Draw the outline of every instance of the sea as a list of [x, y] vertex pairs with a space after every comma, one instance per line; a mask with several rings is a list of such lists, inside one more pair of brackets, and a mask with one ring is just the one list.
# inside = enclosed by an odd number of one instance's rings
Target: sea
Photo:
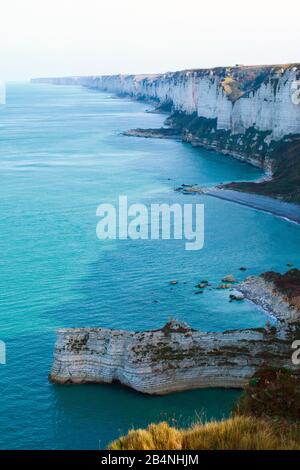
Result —
[[[232, 274], [237, 280], [269, 270], [286, 271], [288, 263], [300, 267], [300, 226], [267, 213], [209, 196], [183, 194], [174, 190], [184, 183], [207, 187], [231, 181], [255, 180], [263, 176], [261, 170], [227, 156], [174, 140], [148, 139], [124, 136], [122, 132], [135, 127], [150, 128], [162, 127], [166, 116], [151, 112], [151, 105], [77, 86], [57, 86], [48, 84], [11, 83], [7, 85], [7, 102], [0, 110], [0, 344], [6, 348], [6, 364], [0, 364], [0, 449], [103, 449], [113, 440], [130, 429], [165, 420], [178, 426], [187, 426], [199, 420], [204, 421], [228, 417], [241, 391], [217, 389], [190, 391], [163, 396], [147, 396], [119, 385], [54, 385], [48, 381], [57, 329], [61, 327], [85, 327], [92, 326], [133, 330], [158, 329], [171, 317], [187, 322], [191, 327], [207, 331], [263, 326], [269, 319], [266, 313], [249, 301], [229, 302], [229, 290], [216, 289], [225, 275]], [[97, 208], [100, 204], [117, 204], [119, 196], [126, 196], [131, 204], [204, 204], [204, 245], [201, 250], [187, 251], [184, 240], [99, 239], [96, 234]], [[206, 279], [211, 285], [198, 295], [196, 285]]]

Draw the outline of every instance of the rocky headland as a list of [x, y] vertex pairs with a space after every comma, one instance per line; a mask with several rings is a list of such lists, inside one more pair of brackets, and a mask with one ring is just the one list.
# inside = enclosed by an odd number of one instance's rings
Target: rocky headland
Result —
[[245, 297], [261, 307], [275, 317], [279, 321], [286, 324], [300, 324], [300, 271], [297, 269], [292, 269], [283, 274], [272, 272], [267, 272], [259, 276], [253, 276], [249, 277], [242, 283], [237, 286], [237, 289], [243, 293]]
[[300, 316], [299, 299], [300, 271], [293, 269], [284, 274], [266, 273], [257, 277], [250, 277], [236, 287], [246, 297], [264, 308], [279, 321], [274, 325], [267, 323], [265, 328], [260, 328], [219, 332], [203, 332], [192, 329], [189, 325], [171, 319], [163, 328], [151, 331], [137, 332], [96, 328], [75, 328], [58, 330], [54, 356], [54, 362], [49, 379], [56, 383], [110, 383], [117, 382], [147, 394], [162, 394], [195, 388], [218, 387], [243, 387], [258, 369], [266, 367], [284, 367], [293, 368], [291, 357], [292, 352], [291, 345], [298, 333]]
[[123, 131], [123, 135], [128, 136], [147, 138], [156, 138], [163, 139], [167, 138], [172, 139], [180, 139], [181, 137], [181, 133], [180, 129], [167, 127], [166, 128], [150, 129], [140, 129], [142, 128], [135, 129], [131, 129], [124, 132]]

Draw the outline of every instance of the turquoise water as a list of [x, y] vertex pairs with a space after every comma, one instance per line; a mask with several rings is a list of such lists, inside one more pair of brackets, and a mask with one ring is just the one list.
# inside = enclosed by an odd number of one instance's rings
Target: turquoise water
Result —
[[[238, 391], [200, 390], [163, 397], [147, 397], [118, 386], [56, 386], [48, 382], [47, 375], [51, 366], [56, 328], [68, 326], [99, 326], [135, 329], [161, 327], [170, 315], [186, 321], [196, 328], [215, 331], [231, 328], [263, 325], [266, 320], [264, 313], [249, 303], [228, 303], [228, 291], [208, 290], [201, 295], [194, 295], [196, 282], [206, 279], [217, 285], [225, 274], [232, 274], [242, 280], [244, 274], [238, 268], [246, 265], [249, 275], [272, 269], [284, 271], [288, 262], [300, 264], [299, 242], [300, 236], [299, 226], [249, 208], [213, 198], [178, 194], [173, 189], [183, 183], [210, 185], [227, 181], [258, 178], [258, 170], [227, 157], [170, 140], [152, 140], [121, 136], [121, 131], [134, 127], [159, 127], [165, 118], [161, 115], [146, 113], [147, 105], [76, 87], [58, 87], [47, 85], [11, 84], [7, 91], [7, 105], [0, 108], [0, 198], [1, 202], [0, 225], [0, 339], [7, 343], [7, 365], [0, 365], [1, 397], [0, 448], [37, 449], [54, 448], [58, 449], [99, 448], [133, 426], [145, 426], [149, 421], [174, 420], [181, 425], [187, 425], [199, 415], [218, 418], [228, 415]], [[96, 237], [96, 208], [100, 203], [117, 201], [119, 195], [127, 195], [130, 202], [141, 202], [148, 205], [153, 202], [205, 202], [205, 245], [202, 251], [184, 251], [184, 241], [99, 241]], [[175, 287], [168, 284], [173, 278], [180, 281]]]

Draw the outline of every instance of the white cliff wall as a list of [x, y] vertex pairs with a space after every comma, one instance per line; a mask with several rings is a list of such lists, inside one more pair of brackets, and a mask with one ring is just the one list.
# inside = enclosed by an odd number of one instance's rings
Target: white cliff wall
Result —
[[124, 76], [76, 77], [70, 80], [86, 86], [90, 86], [114, 93], [123, 93], [138, 98], [142, 97], [156, 100], [159, 104], [172, 103], [174, 110], [189, 114], [196, 113], [200, 117], [217, 120], [217, 128], [231, 131], [233, 133], [244, 133], [248, 128], [253, 127], [260, 131], [271, 131], [273, 139], [278, 140], [287, 134], [300, 134], [300, 105], [293, 102], [292, 96], [295, 91], [293, 87], [300, 77], [300, 66], [291, 66], [272, 70], [265, 80], [257, 88], [242, 95], [234, 101], [226, 94], [222, 85], [224, 78], [220, 73], [219, 69], [200, 71], [187, 71], [148, 76], [134, 75]]
[[277, 140], [288, 134], [296, 134], [300, 133], [300, 105], [293, 102], [292, 96], [295, 91], [293, 87], [297, 80], [298, 75], [296, 67], [285, 72], [278, 80], [277, 85], [275, 82], [276, 79], [270, 78], [267, 83], [263, 83], [256, 92], [249, 93], [247, 97], [242, 97], [233, 105], [232, 120], [232, 129], [235, 133], [242, 131], [254, 125], [258, 130], [265, 131], [271, 130], [273, 139]]
[[38, 79], [33, 81], [61, 84], [76, 84], [98, 89], [112, 93], [128, 95], [138, 99], [152, 100], [159, 106], [167, 106], [170, 111], [180, 112], [207, 120], [209, 128], [199, 133], [185, 134], [184, 139], [195, 145], [203, 145], [245, 160], [271, 171], [270, 157], [277, 141], [291, 135], [300, 134], [300, 105], [292, 98], [296, 91], [294, 87], [300, 84], [300, 65], [288, 65], [286, 66], [238, 67], [195, 70], [155, 75], [121, 75]]

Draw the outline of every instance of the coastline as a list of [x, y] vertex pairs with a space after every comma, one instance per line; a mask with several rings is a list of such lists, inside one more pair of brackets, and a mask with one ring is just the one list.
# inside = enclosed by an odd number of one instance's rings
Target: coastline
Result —
[[[120, 383], [142, 393], [158, 395], [197, 388], [243, 388], [256, 371], [267, 361], [270, 365], [285, 367], [290, 363], [290, 343], [289, 318], [283, 318], [283, 325], [270, 329], [268, 325], [264, 328], [253, 328], [241, 330], [229, 330], [218, 333], [196, 331], [187, 325], [175, 321], [158, 330], [137, 332], [98, 328], [70, 328], [58, 330], [53, 366], [49, 377], [52, 382], [61, 384], [108, 383]], [[249, 201], [248, 195], [220, 188], [194, 188], [186, 185], [191, 191], [231, 200], [233, 196], [242, 196], [242, 200], [234, 201], [264, 210], [283, 216], [287, 215], [280, 204], [274, 208], [274, 200], [270, 198], [266, 207], [266, 198], [252, 197], [252, 201]], [[149, 130], [139, 131], [151, 137]], [[290, 204], [284, 203], [284, 207], [290, 208]], [[264, 289], [259, 298], [264, 297]]]
[[207, 190], [203, 189], [203, 194], [249, 207], [264, 212], [271, 214], [293, 223], [300, 224], [300, 208], [297, 204], [286, 202], [267, 196], [232, 190], [219, 188], [212, 188]]
[[[288, 202], [268, 196], [253, 193], [249, 193], [245, 191], [238, 191], [220, 186], [221, 187], [207, 188], [202, 188], [192, 187], [187, 192], [194, 193], [199, 193], [242, 205], [276, 216], [293, 223], [300, 224], [300, 205], [290, 202]], [[180, 135], [179, 129], [170, 127], [171, 128], [149, 129], [133, 129], [123, 132], [124, 136], [143, 138], [151, 138], [179, 140], [185, 142]], [[269, 171], [265, 171], [265, 174], [255, 182], [258, 183], [272, 181]], [[250, 165], [252, 163], [246, 162]]]
[[227, 184], [229, 189], [268, 196], [294, 203], [300, 203], [300, 116], [300, 107], [295, 106], [291, 93], [291, 85], [299, 76], [300, 64], [287, 64], [278, 66], [247, 66], [223, 67], [186, 70], [161, 74], [90, 76], [53, 77], [32, 79], [32, 83], [49, 83], [57, 85], [78, 85], [149, 103], [155, 107], [150, 112], [170, 114], [165, 123], [170, 129], [131, 129], [126, 135], [163, 138], [177, 130], [181, 139], [195, 147], [201, 147], [219, 152], [265, 170], [267, 178], [262, 181], [241, 181]]
[[[226, 132], [220, 136], [221, 143], [214, 138], [207, 138], [216, 135], [216, 130], [212, 123], [213, 119], [208, 119], [201, 116], [196, 117], [192, 114], [185, 114], [184, 110], [174, 112], [174, 102], [172, 107], [170, 101], [152, 95], [147, 92], [141, 93], [127, 89], [123, 83], [119, 83], [120, 76], [113, 76], [103, 77], [71, 77], [43, 79], [32, 79], [31, 83], [51, 83], [56, 85], [73, 84], [104, 91], [109, 91], [118, 96], [125, 97], [151, 104], [154, 109], [147, 109], [146, 113], [161, 113], [169, 116], [166, 121], [167, 127], [145, 129], [137, 128], [121, 132], [125, 136], [176, 140], [188, 143], [195, 147], [201, 147], [224, 154], [241, 161], [263, 169], [266, 175], [254, 182], [236, 181], [223, 186], [221, 194], [219, 188], [206, 191], [206, 194], [253, 208], [277, 216], [294, 223], [300, 224], [300, 207], [297, 203], [299, 199], [297, 186], [293, 179], [293, 172], [285, 175], [281, 167], [291, 168], [289, 159], [295, 158], [299, 151], [299, 134], [288, 133], [280, 140], [281, 144], [275, 143], [267, 150], [263, 151], [265, 143], [270, 140], [270, 135], [263, 132], [253, 137], [252, 132], [255, 127], [247, 129], [245, 136], [238, 134], [239, 138], [237, 147], [232, 148], [226, 144]], [[200, 139], [190, 127], [195, 126], [194, 119], [204, 133]], [[275, 167], [272, 160], [276, 160], [283, 155], [288, 155], [287, 162], [283, 159], [281, 166]], [[263, 138], [259, 149], [263, 149], [259, 152], [248, 145], [252, 140], [257, 143]], [[247, 137], [248, 147], [241, 151], [241, 141]], [[286, 187], [282, 192], [280, 188], [284, 182], [285, 186], [291, 183], [291, 189], [287, 195]], [[135, 80], [134, 76], [129, 76], [127, 80]], [[140, 87], [144, 82], [138, 81]], [[258, 186], [256, 191], [253, 185]], [[298, 138], [292, 140], [293, 136]], [[298, 171], [296, 167], [294, 173]], [[225, 146], [223, 141], [225, 137]]]

